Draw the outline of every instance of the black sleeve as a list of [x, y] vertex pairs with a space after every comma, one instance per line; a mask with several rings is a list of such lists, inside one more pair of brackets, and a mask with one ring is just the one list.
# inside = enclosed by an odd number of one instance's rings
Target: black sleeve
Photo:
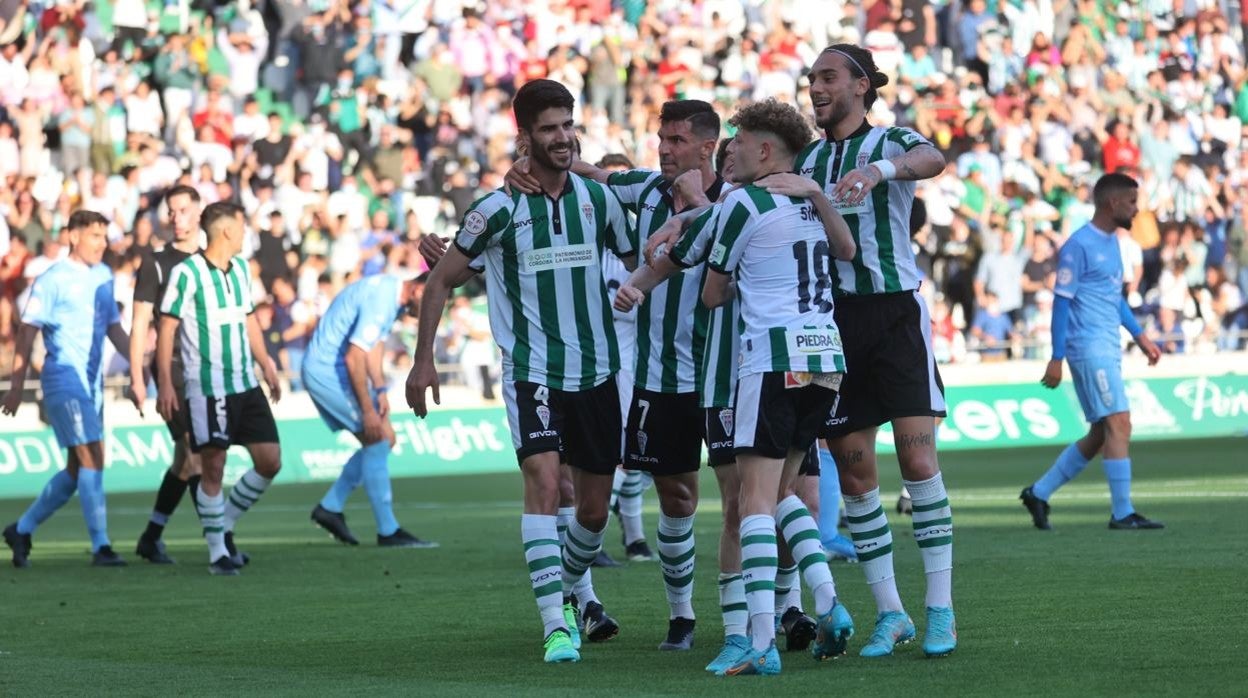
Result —
[[158, 272], [153, 254], [148, 251], [143, 257], [141, 265], [137, 273], [135, 284], [134, 302], [146, 302], [155, 304], [157, 301], [160, 283]]

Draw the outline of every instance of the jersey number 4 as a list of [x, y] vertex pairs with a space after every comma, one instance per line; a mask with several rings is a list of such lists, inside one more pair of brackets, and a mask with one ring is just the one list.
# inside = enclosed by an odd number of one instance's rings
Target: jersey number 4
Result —
[[798, 308], [801, 313], [810, 312], [813, 308], [822, 313], [832, 312], [833, 306], [830, 294], [831, 286], [828, 267], [830, 262], [829, 243], [825, 240], [821, 240], [810, 246], [807, 241], [797, 241], [791, 248], [798, 267]]

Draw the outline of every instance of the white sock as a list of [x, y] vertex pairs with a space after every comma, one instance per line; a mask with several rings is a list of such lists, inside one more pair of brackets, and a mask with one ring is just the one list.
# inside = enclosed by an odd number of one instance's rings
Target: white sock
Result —
[[237, 520], [250, 509], [264, 493], [271, 483], [271, 479], [263, 477], [253, 468], [242, 475], [231, 490], [225, 504], [225, 531], [233, 531]]
[[951, 594], [953, 535], [952, 514], [941, 474], [937, 473], [934, 477], [924, 481], [905, 481], [906, 488], [910, 491], [913, 504], [913, 526], [915, 542], [919, 545], [927, 580], [926, 606], [934, 608], [952, 608]]
[[222, 557], [228, 557], [229, 553], [224, 544], [225, 522], [225, 496], [220, 492], [214, 496], [207, 496], [202, 489], [197, 493], [198, 511], [204, 534], [209, 550], [209, 561], [214, 562]]
[[781, 530], [806, 583], [814, 595], [816, 614], [822, 615], [830, 611], [836, 602], [835, 584], [822, 547], [818, 525], [797, 495], [791, 495], [780, 502], [777, 508], [777, 516]]
[[601, 548], [605, 529], [595, 532], [584, 528], [574, 517], [566, 530], [562, 556], [563, 578], [563, 596], [571, 595], [586, 574]]
[[642, 471], [622, 470], [624, 477], [620, 487], [619, 506], [621, 522], [624, 532], [624, 540], [626, 545], [639, 541], [646, 540], [642, 522], [642, 495], [644, 491], [644, 480]]
[[725, 636], [735, 635], [746, 636], [749, 619], [749, 614], [743, 578], [740, 573], [733, 573], [727, 574], [721, 573], [718, 580], [720, 601], [724, 627]]
[[694, 588], [693, 584], [695, 563], [695, 543], [693, 529], [694, 517], [674, 518], [661, 513], [658, 531], [658, 552], [668, 601], [670, 608], [670, 618], [695, 618], [691, 602]]
[[856, 496], [844, 495], [848, 525], [860, 563], [880, 612], [895, 611], [904, 611], [895, 583], [892, 555], [892, 534], [879, 499], [879, 488]]
[[562, 607], [562, 575], [561, 556], [557, 530], [556, 517], [547, 515], [523, 514], [521, 525], [522, 540], [532, 586], [544, 627], [544, 638], [559, 629], [567, 630]]
[[750, 618], [750, 632], [753, 649], [765, 650], [775, 641], [774, 612], [775, 580], [777, 560], [776, 527], [774, 517], [766, 515], [753, 515], [742, 518], [740, 526], [743, 578]]

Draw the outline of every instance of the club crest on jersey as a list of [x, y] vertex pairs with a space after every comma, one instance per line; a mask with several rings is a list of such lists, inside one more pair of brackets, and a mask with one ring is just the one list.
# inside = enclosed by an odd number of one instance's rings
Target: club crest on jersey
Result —
[[734, 427], [734, 412], [730, 409], [724, 409], [719, 412], [718, 417], [724, 432], [728, 436], [732, 436]]
[[1071, 269], [1065, 267], [1058, 270], [1057, 281], [1058, 285], [1067, 285], [1071, 283], [1073, 279], [1073, 273]]
[[856, 163], [856, 167], [861, 168], [865, 167], [868, 163], [869, 159], [869, 153], [864, 152], [860, 152], [857, 157]]
[[586, 203], [581, 206], [582, 213], [587, 224], [592, 225], [594, 220], [594, 210], [593, 205], [589, 203]]
[[643, 431], [637, 431], [637, 437], [638, 449], [640, 454], [644, 455], [645, 453], [648, 441], [648, 435]]
[[544, 430], [548, 430], [549, 426], [551, 413], [549, 407], [545, 405], [539, 405], [534, 409], [537, 415], [542, 424]]

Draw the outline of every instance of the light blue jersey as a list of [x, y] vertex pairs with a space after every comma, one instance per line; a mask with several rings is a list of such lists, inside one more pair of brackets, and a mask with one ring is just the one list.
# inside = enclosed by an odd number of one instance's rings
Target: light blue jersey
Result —
[[106, 265], [100, 264], [90, 267], [67, 258], [54, 264], [34, 281], [29, 298], [22, 312], [22, 322], [40, 328], [47, 354], [41, 375], [45, 411], [61, 446], [66, 448], [102, 440], [102, 359], [108, 328], [121, 320], [113, 294], [113, 274]]
[[91, 268], [77, 261], [66, 259], [54, 264], [34, 281], [29, 298], [22, 313], [22, 322], [41, 328], [47, 355], [41, 377], [44, 395], [68, 395], [94, 398], [102, 392], [102, 358], [108, 327], [121, 321], [113, 290], [113, 275], [106, 265], [100, 263]]
[[1119, 327], [1121, 323], [1120, 307], [1122, 295], [1123, 269], [1118, 241], [1114, 233], [1101, 231], [1089, 223], [1077, 230], [1060, 249], [1055, 294], [1071, 300], [1066, 346], [1066, 357], [1071, 363], [1096, 358], [1121, 358]]
[[400, 310], [400, 295], [403, 283], [398, 277], [381, 273], [350, 284], [339, 293], [318, 323], [302, 364], [302, 374], [309, 393], [326, 423], [334, 430], [349, 430], [358, 434], [363, 428], [358, 402], [351, 387], [346, 365], [346, 356], [350, 345], [356, 345], [367, 353], [378, 342], [384, 339], [397, 318]]

